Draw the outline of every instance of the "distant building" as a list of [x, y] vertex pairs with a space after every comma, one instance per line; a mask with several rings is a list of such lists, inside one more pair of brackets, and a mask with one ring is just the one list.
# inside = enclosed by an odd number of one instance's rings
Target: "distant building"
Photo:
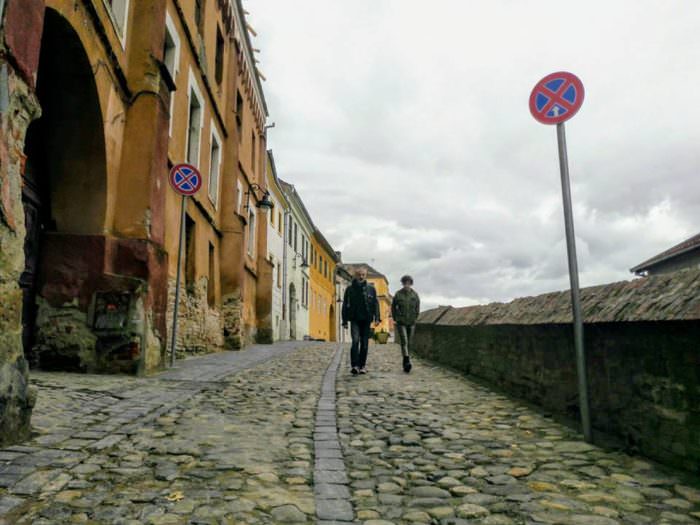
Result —
[[284, 221], [289, 209], [289, 205], [280, 184], [277, 174], [272, 150], [268, 150], [267, 177], [266, 186], [270, 192], [270, 199], [274, 207], [268, 214], [267, 229], [268, 227], [267, 239], [268, 257], [272, 265], [272, 304], [271, 308], [272, 340], [277, 341], [281, 339], [287, 339], [289, 335], [285, 305], [286, 289], [286, 258], [287, 254], [285, 241], [286, 233]]
[[309, 326], [310, 336], [314, 339], [328, 341], [336, 341], [336, 313], [334, 276], [336, 272], [336, 265], [339, 261], [338, 255], [327, 240], [319, 230], [315, 229], [312, 239], [310, 266], [311, 289]]
[[379, 326], [375, 327], [375, 331], [385, 331], [393, 334], [394, 324], [391, 315], [391, 310], [392, 296], [389, 291], [389, 285], [387, 277], [366, 263], [349, 263], [341, 265], [347, 272], [354, 277], [355, 273], [359, 268], [363, 267], [367, 269], [367, 281], [375, 287], [380, 309], [381, 322]]
[[337, 307], [336, 310], [336, 325], [337, 341], [342, 342], [350, 341], [351, 337], [350, 336], [349, 328], [342, 328], [342, 301], [345, 291], [351, 284], [353, 276], [342, 266], [342, 257], [341, 252], [336, 252], [338, 260], [340, 263], [336, 265], [335, 280], [335, 285], [336, 289], [335, 294]]
[[638, 275], [644, 276], [649, 275], [667, 273], [689, 268], [696, 268], [700, 267], [700, 234], [697, 234], [692, 237], [653, 257], [633, 267], [630, 271]]
[[311, 247], [311, 240], [315, 228], [308, 212], [301, 198], [293, 185], [279, 179], [280, 185], [289, 204], [289, 210], [285, 222], [287, 234], [287, 257], [286, 261], [287, 275], [286, 313], [288, 322], [289, 334], [281, 339], [302, 340], [309, 337], [309, 312], [310, 282], [309, 259]]

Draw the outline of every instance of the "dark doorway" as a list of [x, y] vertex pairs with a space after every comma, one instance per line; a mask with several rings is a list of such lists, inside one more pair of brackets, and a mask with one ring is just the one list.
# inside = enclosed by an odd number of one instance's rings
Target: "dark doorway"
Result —
[[68, 235], [104, 234], [106, 202], [106, 167], [104, 129], [93, 69], [78, 36], [66, 19], [51, 9], [46, 9], [37, 80], [37, 92], [43, 115], [29, 126], [25, 142], [26, 163], [23, 178], [22, 198], [24, 206], [26, 227], [25, 249], [25, 268], [19, 281], [24, 294], [23, 315], [23, 342], [26, 356], [31, 364], [37, 364], [32, 351], [36, 329], [37, 297], [40, 293], [42, 262], [47, 255], [47, 238], [53, 235], [52, 250], [60, 252], [63, 246], [62, 238]]

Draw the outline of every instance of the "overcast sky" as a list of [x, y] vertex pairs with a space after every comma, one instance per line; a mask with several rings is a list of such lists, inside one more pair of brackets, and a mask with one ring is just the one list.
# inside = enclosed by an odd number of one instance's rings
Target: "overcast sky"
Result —
[[411, 273], [426, 307], [438, 304], [466, 305], [566, 289], [568, 278], [555, 127], [538, 124], [528, 112], [528, 98], [534, 83], [550, 72], [568, 70], [582, 78], [587, 94], [581, 111], [566, 125], [581, 281], [584, 286], [631, 278], [628, 268], [700, 231], [700, 1], [628, 0], [579, 2], [500, 0], [245, 0], [250, 23], [260, 36], [255, 39], [271, 119], [277, 124], [268, 134], [280, 177], [296, 185], [316, 223], [346, 262], [367, 261], [388, 276], [393, 291], [402, 273]]

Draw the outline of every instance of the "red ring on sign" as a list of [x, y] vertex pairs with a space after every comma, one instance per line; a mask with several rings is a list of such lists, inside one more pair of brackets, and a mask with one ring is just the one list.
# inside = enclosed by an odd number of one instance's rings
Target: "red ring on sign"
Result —
[[182, 195], [189, 196], [196, 194], [201, 189], [202, 183], [202, 175], [196, 167], [186, 163], [180, 163], [172, 167], [169, 174], [169, 182], [175, 191]]
[[[574, 74], [567, 72], [557, 72], [548, 75], [539, 81], [532, 90], [529, 101], [530, 112], [536, 120], [544, 124], [557, 124], [570, 119], [578, 112], [584, 100], [585, 92], [581, 80]], [[573, 87], [573, 101], [570, 94]], [[555, 82], [561, 80], [559, 84]]]

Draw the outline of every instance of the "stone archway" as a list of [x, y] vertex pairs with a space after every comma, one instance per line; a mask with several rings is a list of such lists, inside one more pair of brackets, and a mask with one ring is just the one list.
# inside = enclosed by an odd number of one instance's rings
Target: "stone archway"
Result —
[[95, 346], [95, 339], [81, 319], [66, 342], [56, 341], [62, 350], [55, 355], [48, 354], [40, 361], [37, 349], [41, 344], [37, 319], [42, 317], [41, 306], [45, 300], [59, 306], [77, 298], [84, 308], [88, 300], [79, 296], [85, 289], [86, 275], [103, 271], [102, 250], [95, 249], [95, 238], [104, 234], [107, 193], [106, 153], [103, 121], [93, 69], [79, 37], [68, 21], [50, 7], [45, 13], [36, 89], [43, 115], [29, 126], [25, 142], [26, 167], [23, 178], [23, 199], [27, 232], [25, 240], [25, 268], [20, 280], [23, 293], [23, 341], [25, 353], [34, 365], [39, 364], [44, 368], [85, 369], [80, 352]]

